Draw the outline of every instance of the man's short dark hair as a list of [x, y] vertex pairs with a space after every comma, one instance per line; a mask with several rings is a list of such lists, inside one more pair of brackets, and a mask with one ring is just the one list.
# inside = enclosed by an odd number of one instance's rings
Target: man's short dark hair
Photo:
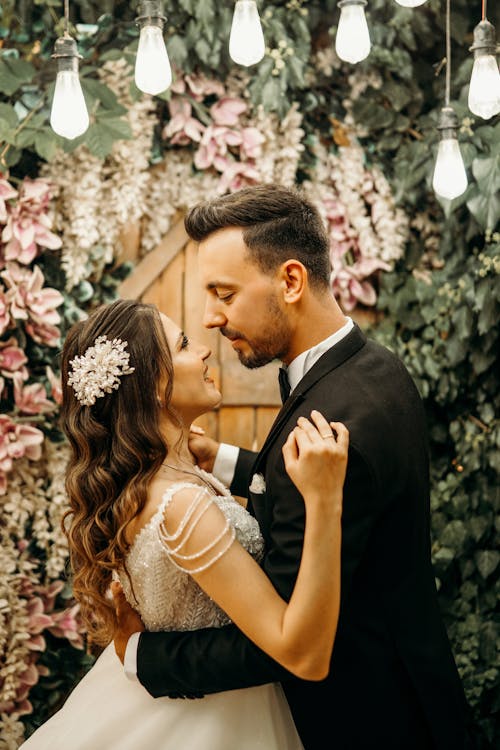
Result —
[[263, 271], [272, 272], [282, 263], [291, 258], [298, 260], [306, 267], [312, 285], [329, 286], [331, 267], [329, 253], [329, 239], [317, 208], [297, 190], [274, 184], [264, 184], [251, 187], [198, 204], [189, 211], [185, 219], [185, 225], [188, 235], [194, 240], [200, 242], [218, 230], [231, 227], [243, 228], [243, 239], [250, 252], [250, 256]]

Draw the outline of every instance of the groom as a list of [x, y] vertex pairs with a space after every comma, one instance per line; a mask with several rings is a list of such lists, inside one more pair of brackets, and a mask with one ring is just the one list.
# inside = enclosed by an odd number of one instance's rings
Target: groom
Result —
[[254, 369], [277, 359], [285, 363], [281, 377], [285, 402], [259, 454], [234, 449], [235, 461], [222, 454], [228, 449], [207, 438], [194, 438], [192, 446], [202, 467], [227, 473], [233, 494], [246, 496], [265, 537], [267, 552], [262, 566], [281, 596], [290, 598], [300, 562], [304, 524], [304, 503], [283, 467], [282, 446], [299, 418], [318, 408], [328, 420], [345, 422], [351, 437], [343, 506], [341, 611], [329, 676], [322, 682], [304, 682], [293, 677], [251, 643], [235, 626], [191, 632], [129, 634], [136, 628], [123, 621], [115, 643], [121, 655], [128, 641], [127, 656], [136, 666], [138, 679], [153, 696], [191, 697], [281, 680], [306, 750], [461, 750], [464, 746], [464, 718], [468, 709], [439, 610], [431, 561], [428, 458], [423, 405], [405, 366], [389, 351], [371, 341], [342, 312], [331, 293], [328, 238], [317, 210], [296, 191], [271, 184], [249, 188], [193, 207], [186, 219], [187, 233], [199, 243], [199, 269], [207, 294], [204, 324], [218, 329], [230, 340], [243, 365]]

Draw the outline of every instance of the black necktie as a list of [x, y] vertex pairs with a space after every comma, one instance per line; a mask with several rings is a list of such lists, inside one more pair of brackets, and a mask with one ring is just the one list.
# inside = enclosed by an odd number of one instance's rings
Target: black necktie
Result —
[[279, 384], [281, 399], [283, 404], [288, 398], [291, 390], [290, 384], [288, 378], [287, 372], [282, 366], [279, 370]]

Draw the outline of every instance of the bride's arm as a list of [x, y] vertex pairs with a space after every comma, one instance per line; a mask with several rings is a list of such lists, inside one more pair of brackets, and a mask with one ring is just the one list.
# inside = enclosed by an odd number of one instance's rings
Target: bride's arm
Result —
[[[253, 642], [292, 673], [304, 679], [319, 680], [327, 676], [338, 619], [340, 596], [340, 563], [342, 488], [345, 474], [348, 437], [344, 425], [336, 425], [338, 439], [321, 437], [316, 426], [302, 418], [283, 448], [286, 469], [303, 496], [306, 507], [306, 524], [301, 565], [292, 596], [288, 604], [278, 594], [260, 567], [235, 539], [226, 518], [207, 493], [188, 488], [177, 492], [167, 508], [163, 525], [163, 543], [173, 562], [191, 574], [203, 589]], [[313, 417], [323, 435], [333, 433], [326, 421], [317, 412]]]

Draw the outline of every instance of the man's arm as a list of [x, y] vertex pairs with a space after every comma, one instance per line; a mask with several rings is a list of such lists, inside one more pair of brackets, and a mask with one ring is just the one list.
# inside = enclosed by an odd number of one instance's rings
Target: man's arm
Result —
[[197, 698], [206, 694], [290, 679], [294, 676], [260, 650], [233, 625], [223, 627], [181, 632], [143, 632], [140, 636], [137, 655], [138, 679], [153, 697], [163, 696]]

